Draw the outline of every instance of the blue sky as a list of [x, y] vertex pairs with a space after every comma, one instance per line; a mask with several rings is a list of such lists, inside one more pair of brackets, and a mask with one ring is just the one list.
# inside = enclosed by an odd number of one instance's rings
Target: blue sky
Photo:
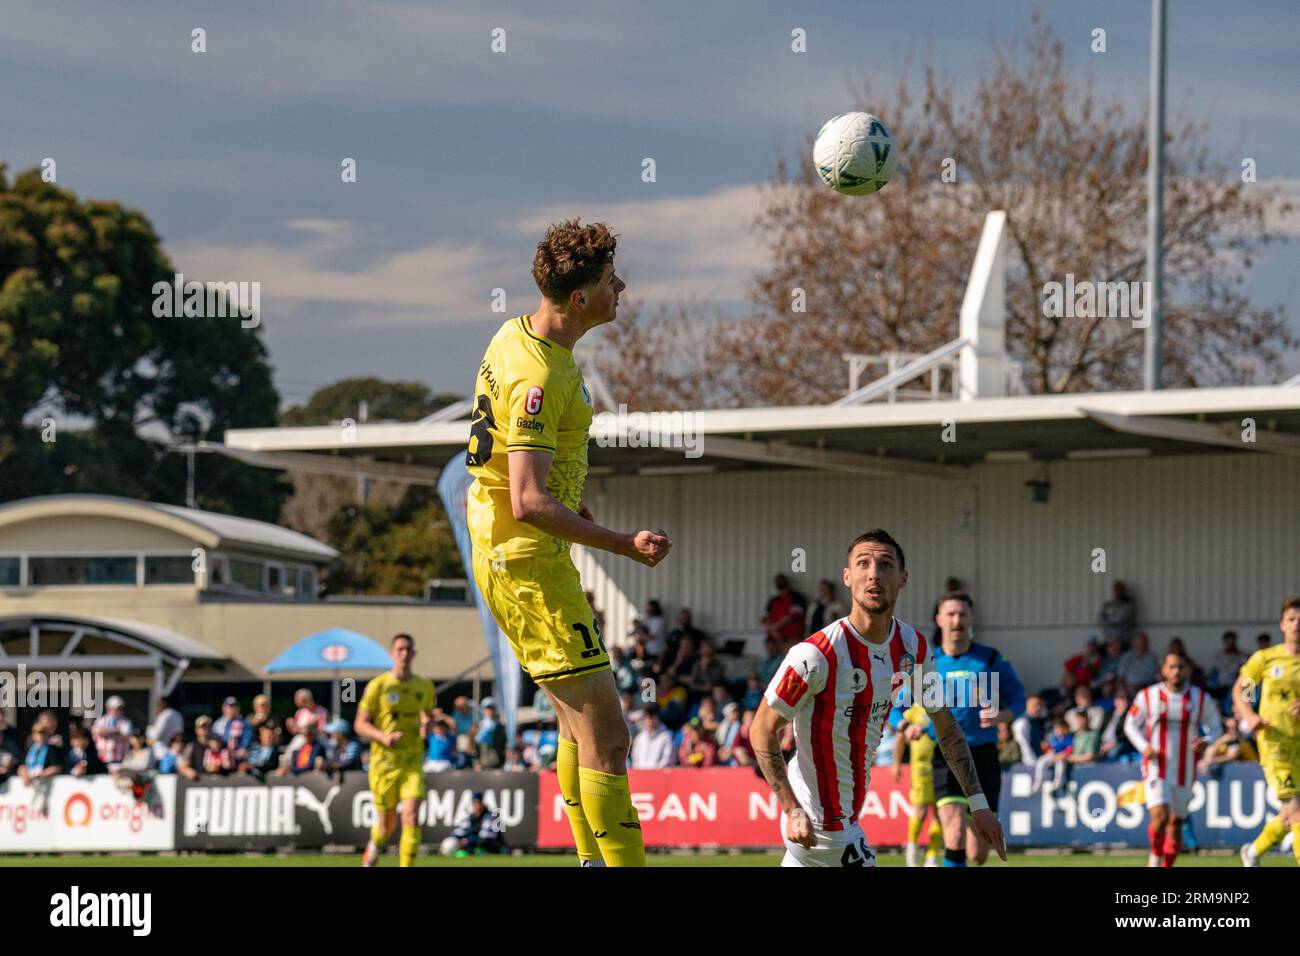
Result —
[[[864, 80], [889, 87], [905, 63], [933, 54], [960, 89], [989, 58], [993, 39], [1008, 40], [1038, 9], [1065, 39], [1071, 64], [1092, 74], [1100, 91], [1141, 106], [1147, 84], [1150, 9], [1141, 1], [948, 3], [560, 2], [553, 3], [237, 2], [7, 0], [0, 35], [0, 87], [6, 91], [0, 158], [17, 170], [54, 156], [60, 184], [88, 196], [119, 199], [151, 217], [177, 267], [193, 278], [261, 281], [264, 330], [284, 400], [301, 402], [313, 388], [348, 375], [371, 374], [424, 381], [438, 390], [465, 391], [485, 342], [503, 317], [490, 310], [492, 288], [505, 288], [511, 314], [532, 309], [537, 298], [528, 271], [534, 244], [547, 222], [569, 215], [607, 219], [621, 234], [620, 267], [643, 304], [681, 298], [739, 306], [764, 253], [747, 226], [756, 209], [756, 185], [768, 179], [779, 157], [798, 162], [807, 135], [850, 103], [849, 92]], [[1168, 90], [1172, 116], [1189, 113], [1211, 122], [1211, 142], [1228, 157], [1253, 156], [1260, 175], [1300, 195], [1300, 6], [1291, 0], [1234, 4], [1173, 0], [1170, 13]], [[1295, 243], [1268, 252], [1248, 289], [1261, 305], [1297, 299]], [[642, 183], [640, 163], [648, 155], [657, 161], [657, 183]], [[340, 182], [342, 158], [358, 160], [358, 182]], [[1092, 28], [1107, 30], [1107, 53], [1089, 52]], [[207, 53], [190, 52], [190, 31], [206, 29]], [[794, 27], [807, 31], [807, 53], [789, 51]], [[491, 30], [506, 30], [506, 53], [491, 52]], [[1300, 332], [1300, 308], [1288, 312]]]

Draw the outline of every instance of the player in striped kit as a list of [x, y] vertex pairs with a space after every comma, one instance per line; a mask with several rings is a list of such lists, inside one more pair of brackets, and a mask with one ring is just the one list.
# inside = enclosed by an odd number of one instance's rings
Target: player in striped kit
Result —
[[[751, 741], [759, 767], [777, 795], [782, 810], [781, 827], [787, 851], [782, 866], [874, 866], [874, 856], [859, 820], [884, 722], [900, 693], [900, 686], [924, 669], [929, 654], [925, 638], [893, 615], [898, 593], [907, 581], [904, 556], [898, 543], [885, 531], [875, 530], [862, 534], [851, 544], [842, 578], [852, 597], [851, 614], [830, 624], [790, 650], [770, 684], [751, 725]], [[967, 796], [972, 811], [971, 826], [1006, 858], [1002, 829], [982, 793], [973, 759], [961, 728], [946, 709], [923, 699], [934, 725], [938, 744]], [[778, 739], [782, 725], [794, 721], [797, 750], [787, 769]]]
[[1149, 867], [1172, 867], [1179, 852], [1182, 829], [1195, 782], [1197, 758], [1207, 742], [1201, 727], [1209, 728], [1208, 740], [1216, 739], [1222, 731], [1220, 716], [1215, 702], [1199, 688], [1190, 685], [1190, 664], [1186, 657], [1176, 650], [1165, 653], [1161, 667], [1162, 681], [1138, 692], [1125, 720], [1125, 733], [1143, 758], [1142, 763], [1146, 804], [1151, 814], [1149, 833], [1151, 851], [1148, 862]]

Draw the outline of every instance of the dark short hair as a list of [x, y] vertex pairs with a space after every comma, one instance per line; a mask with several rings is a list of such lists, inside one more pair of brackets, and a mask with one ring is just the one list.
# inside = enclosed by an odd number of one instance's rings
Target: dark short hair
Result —
[[967, 592], [959, 590], [951, 590], [944, 593], [939, 600], [938, 606], [942, 606], [946, 601], [953, 600], [965, 603], [969, 610], [974, 610], [973, 600]]
[[390, 642], [390, 649], [400, 640], [404, 639], [411, 643], [412, 647], [414, 646], [414, 639], [410, 634], [403, 632], [395, 635]]
[[1283, 601], [1281, 609], [1281, 616], [1285, 616], [1286, 612], [1293, 609], [1300, 610], [1300, 595], [1296, 595], [1287, 598]]
[[1161, 659], [1161, 666], [1171, 656], [1179, 659], [1183, 664], [1190, 664], [1190, 659], [1184, 652], [1171, 648], [1165, 652]]
[[532, 273], [538, 288], [546, 299], [558, 304], [566, 303], [573, 292], [598, 280], [607, 264], [613, 261], [617, 240], [604, 223], [593, 223], [583, 226], [578, 218], [574, 218], [550, 226], [537, 246]]
[[893, 548], [898, 558], [900, 570], [906, 570], [906, 563], [904, 554], [900, 544], [885, 530], [877, 528], [864, 532], [852, 541], [846, 553], [846, 562], [858, 545], [869, 542], [876, 543]]

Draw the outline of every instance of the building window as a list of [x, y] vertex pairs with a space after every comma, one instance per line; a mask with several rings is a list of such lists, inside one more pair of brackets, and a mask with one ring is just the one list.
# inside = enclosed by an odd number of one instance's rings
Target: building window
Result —
[[249, 591], [261, 592], [263, 588], [263, 565], [259, 562], [236, 558], [229, 558], [231, 582], [234, 586]]
[[21, 582], [21, 557], [0, 557], [0, 587], [19, 587]]
[[166, 584], [183, 584], [194, 585], [195, 576], [192, 566], [192, 557], [186, 556], [145, 556], [145, 585]]
[[57, 557], [29, 557], [29, 580], [31, 586], [100, 585], [128, 585], [133, 586], [137, 584], [137, 559], [135, 555], [125, 556]]
[[281, 593], [284, 588], [285, 580], [284, 567], [281, 565], [268, 563], [266, 566], [266, 590], [268, 593], [277, 594]]

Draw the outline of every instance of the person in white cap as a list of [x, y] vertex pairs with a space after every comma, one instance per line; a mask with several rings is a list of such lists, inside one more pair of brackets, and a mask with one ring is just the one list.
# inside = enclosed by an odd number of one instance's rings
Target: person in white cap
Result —
[[106, 701], [106, 712], [94, 721], [92, 733], [99, 756], [110, 772], [119, 768], [127, 753], [129, 739], [133, 731], [132, 722], [124, 715], [125, 701], [119, 696], [113, 695]]

